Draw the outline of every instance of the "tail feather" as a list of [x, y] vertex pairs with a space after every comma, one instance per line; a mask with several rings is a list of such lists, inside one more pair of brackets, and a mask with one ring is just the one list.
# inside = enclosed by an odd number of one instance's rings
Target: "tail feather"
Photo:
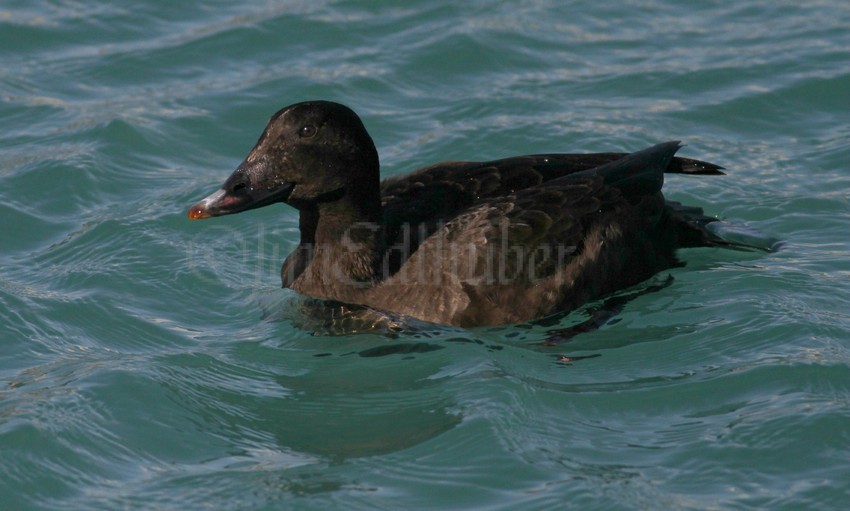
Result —
[[689, 158], [677, 157], [672, 159], [665, 172], [670, 173], [696, 175], [725, 175], [723, 171], [724, 167], [708, 162]]
[[735, 250], [772, 252], [780, 249], [782, 244], [779, 240], [740, 226], [721, 221], [717, 218], [705, 215], [702, 208], [691, 206], [687, 206], [675, 201], [666, 201], [666, 205], [678, 227], [678, 246], [683, 248], [704, 247], [721, 247]]

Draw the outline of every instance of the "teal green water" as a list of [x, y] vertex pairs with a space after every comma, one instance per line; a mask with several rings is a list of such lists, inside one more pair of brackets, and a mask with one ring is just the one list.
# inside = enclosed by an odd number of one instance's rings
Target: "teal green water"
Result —
[[[850, 502], [850, 82], [850, 4], [841, 0], [718, 2], [417, 1], [382, 7], [376, 2], [334, 0], [178, 3], [26, 0], [0, 5], [0, 420], [0, 509], [846, 509]], [[425, 329], [386, 336], [378, 333], [337, 337], [314, 335], [298, 321], [297, 297], [279, 288], [279, 263], [297, 241], [297, 214], [283, 205], [203, 222], [188, 222], [186, 207], [218, 187], [251, 147], [271, 114], [285, 104], [314, 97], [345, 102], [360, 113], [379, 147], [386, 176], [440, 160], [493, 158], [534, 152], [635, 150], [671, 138], [687, 143], [682, 153], [726, 166], [727, 177], [667, 179], [667, 194], [742, 228], [786, 241], [775, 254], [689, 249], [670, 286], [630, 302], [614, 320], [559, 347], [542, 346], [546, 328]], [[584, 319], [581, 311], [560, 320], [563, 327]], [[563, 364], [560, 356], [595, 356]]]

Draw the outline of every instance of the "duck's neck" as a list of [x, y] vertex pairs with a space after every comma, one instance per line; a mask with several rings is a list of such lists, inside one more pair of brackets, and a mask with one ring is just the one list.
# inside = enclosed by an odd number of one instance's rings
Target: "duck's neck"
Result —
[[381, 208], [379, 190], [372, 194], [346, 195], [336, 201], [321, 203], [310, 209], [301, 211], [300, 227], [302, 234], [302, 246], [311, 249], [312, 256], [305, 270], [293, 287], [304, 294], [342, 301], [346, 301], [374, 285], [379, 278], [384, 246]]

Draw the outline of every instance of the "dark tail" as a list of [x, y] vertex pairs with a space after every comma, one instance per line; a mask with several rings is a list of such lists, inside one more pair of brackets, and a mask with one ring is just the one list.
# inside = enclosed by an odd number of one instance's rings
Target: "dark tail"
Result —
[[744, 226], [732, 224], [704, 214], [702, 208], [684, 205], [678, 202], [666, 201], [665, 204], [671, 214], [671, 218], [678, 228], [678, 246], [682, 248], [695, 247], [721, 247], [735, 250], [772, 252], [780, 249], [782, 244], [780, 240], [749, 229]]
[[[619, 159], [576, 174], [588, 174], [602, 177], [607, 185], [617, 188], [627, 197], [641, 198], [661, 191], [664, 173], [678, 173], [696, 175], [722, 175], [719, 166], [702, 161], [674, 157], [681, 145], [680, 141], [669, 141], [626, 155]], [[779, 249], [780, 243], [775, 239], [749, 230], [742, 226], [736, 226], [705, 215], [701, 208], [682, 205], [677, 202], [665, 201], [667, 214], [662, 216], [662, 229], [676, 238], [668, 240], [679, 247], [722, 247], [741, 250], [773, 251]]]
[[667, 173], [672, 173], [696, 175], [726, 175], [722, 171], [724, 167], [708, 162], [687, 158], [677, 157], [672, 159], [665, 171]]

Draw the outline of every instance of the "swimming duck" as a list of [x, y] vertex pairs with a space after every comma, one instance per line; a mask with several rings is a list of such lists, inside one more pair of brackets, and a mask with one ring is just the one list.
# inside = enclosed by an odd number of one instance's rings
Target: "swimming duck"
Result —
[[483, 162], [448, 161], [380, 181], [378, 150], [357, 114], [345, 105], [326, 101], [310, 101], [287, 106], [273, 115], [253, 149], [220, 189], [189, 208], [189, 218], [198, 219], [231, 214], [282, 202], [299, 210], [300, 244], [282, 263], [282, 285], [307, 296], [365, 306], [430, 322], [468, 327], [520, 322], [571, 309], [642, 281], [662, 270], [681, 265], [674, 252], [679, 247], [722, 246], [727, 243], [704, 228], [712, 220], [699, 209], [664, 200], [661, 190], [665, 172], [700, 175], [722, 174], [718, 165], [674, 156], [681, 145], [678, 141], [665, 142], [633, 153], [559, 154], [528, 155]]

